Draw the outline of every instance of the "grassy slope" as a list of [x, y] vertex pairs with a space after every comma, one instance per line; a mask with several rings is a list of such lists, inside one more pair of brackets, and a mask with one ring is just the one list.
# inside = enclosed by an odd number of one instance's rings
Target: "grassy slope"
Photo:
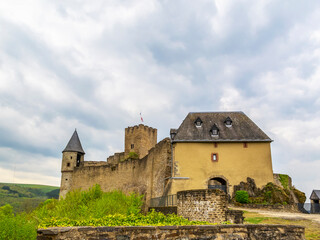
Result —
[[256, 224], [275, 224], [296, 225], [300, 225], [305, 227], [305, 235], [307, 240], [319, 240], [320, 238], [320, 224], [309, 220], [292, 220], [279, 218], [271, 217], [266, 217], [260, 214], [252, 212], [244, 212], [245, 222], [245, 223]]
[[[51, 186], [45, 185], [29, 184], [11, 184], [14, 185], [26, 188], [34, 188], [39, 189], [43, 192], [46, 193], [56, 189], [58, 189], [61, 187]], [[7, 182], [6, 184], [8, 184]]]
[[59, 187], [31, 184], [22, 184], [4, 183], [0, 183], [0, 206], [7, 204], [9, 204], [13, 206], [15, 212], [27, 211], [28, 212], [32, 210], [41, 202], [48, 198], [46, 194], [52, 191], [52, 190], [59, 189]]

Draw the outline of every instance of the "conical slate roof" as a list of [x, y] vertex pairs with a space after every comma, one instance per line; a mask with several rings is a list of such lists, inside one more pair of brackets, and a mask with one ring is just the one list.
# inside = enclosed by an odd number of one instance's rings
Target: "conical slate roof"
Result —
[[85, 154], [84, 150], [83, 149], [79, 138], [76, 130], [75, 130], [72, 136], [64, 150], [61, 152], [77, 152]]

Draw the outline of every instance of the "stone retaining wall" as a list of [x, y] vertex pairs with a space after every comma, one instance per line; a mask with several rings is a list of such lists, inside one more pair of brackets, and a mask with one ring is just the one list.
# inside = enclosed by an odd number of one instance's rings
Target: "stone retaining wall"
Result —
[[218, 189], [203, 189], [201, 190], [195, 190], [181, 191], [177, 193], [177, 214], [186, 218], [192, 221], [205, 221], [213, 223], [220, 223], [226, 221], [227, 199], [227, 195], [222, 191]]
[[251, 239], [256, 240], [265, 240], [269, 239], [276, 240], [304, 240], [304, 227], [299, 226], [279, 225], [206, 225], [202, 226], [159, 226], [129, 227], [64, 227], [58, 228], [38, 229], [37, 240], [59, 240], [88, 239], [93, 240], [104, 239], [127, 240], [139, 239], [140, 240], [157, 239], [161, 240], [182, 239], [186, 240], [217, 239], [228, 239], [247, 240]]

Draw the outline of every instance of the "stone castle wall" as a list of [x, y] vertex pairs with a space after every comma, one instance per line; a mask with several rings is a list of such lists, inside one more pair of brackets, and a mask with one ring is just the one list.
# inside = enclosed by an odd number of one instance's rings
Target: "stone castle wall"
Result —
[[167, 138], [160, 142], [153, 148], [149, 152], [147, 156], [141, 159], [135, 159], [137, 160], [130, 159], [114, 164], [103, 164], [103, 162], [85, 162], [80, 167], [74, 168], [72, 175], [72, 182], [69, 190], [78, 189], [88, 189], [96, 184], [100, 184], [102, 191], [121, 190], [127, 193], [132, 192], [136, 192], [141, 194], [145, 194], [146, 200], [148, 202], [150, 198], [159, 197], [163, 195], [165, 184], [165, 179], [170, 176], [170, 165], [171, 149], [170, 140]]
[[116, 164], [124, 160], [125, 158], [125, 153], [123, 152], [119, 153], [115, 153], [115, 154], [108, 157], [107, 159], [107, 163], [110, 164]]
[[57, 240], [62, 239], [66, 240], [77, 239], [92, 239], [90, 240], [107, 239], [131, 240], [136, 239], [152, 239], [171, 240], [175, 239], [194, 240], [215, 239], [260, 240], [272, 239], [291, 240], [303, 240], [305, 239], [304, 235], [305, 231], [304, 227], [291, 225], [239, 225], [236, 224], [232, 225], [214, 225], [192, 226], [134, 226], [112, 227], [66, 227], [42, 229], [38, 229], [37, 234], [37, 240]]
[[125, 156], [128, 156], [129, 152], [134, 152], [138, 154], [140, 159], [141, 158], [145, 157], [148, 153], [149, 149], [153, 148], [157, 143], [157, 129], [146, 126], [142, 124], [139, 124], [141, 125], [126, 128], [125, 131]]
[[227, 201], [227, 197], [226, 193], [220, 190], [216, 189], [206, 189], [202, 190], [197, 190], [181, 191], [177, 193], [177, 214], [186, 218], [192, 221], [206, 221], [212, 223], [220, 223], [226, 221]]

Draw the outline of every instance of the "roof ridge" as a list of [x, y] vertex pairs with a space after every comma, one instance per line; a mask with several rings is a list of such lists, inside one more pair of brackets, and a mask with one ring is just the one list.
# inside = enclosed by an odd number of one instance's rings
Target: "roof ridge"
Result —
[[242, 111], [207, 111], [205, 112], [190, 112], [187, 114], [193, 114], [197, 113], [197, 114], [201, 113], [205, 114], [206, 113], [240, 113], [244, 114], [244, 112]]

